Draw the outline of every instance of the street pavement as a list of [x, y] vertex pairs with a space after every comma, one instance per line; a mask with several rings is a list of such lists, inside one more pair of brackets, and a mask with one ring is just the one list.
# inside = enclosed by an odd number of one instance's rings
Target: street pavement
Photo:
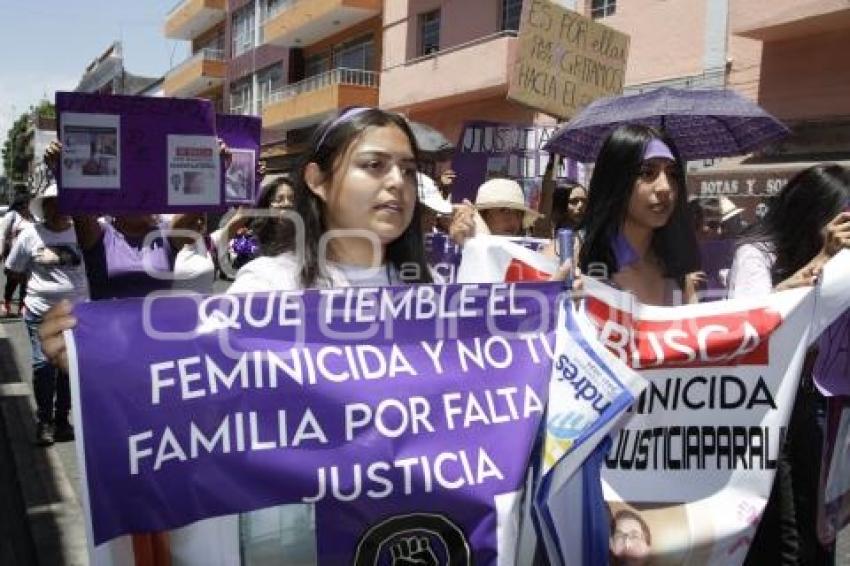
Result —
[[[48, 449], [35, 446], [35, 406], [31, 392], [30, 345], [25, 327], [20, 318], [0, 319], [0, 566], [40, 564], [45, 565], [88, 565], [88, 557], [84, 523], [80, 500], [80, 481], [75, 442], [58, 443]], [[850, 526], [842, 531], [837, 547], [835, 566], [850, 566]], [[228, 284], [224, 282], [216, 282], [216, 292], [223, 292]], [[4, 282], [0, 273], [0, 289]]]

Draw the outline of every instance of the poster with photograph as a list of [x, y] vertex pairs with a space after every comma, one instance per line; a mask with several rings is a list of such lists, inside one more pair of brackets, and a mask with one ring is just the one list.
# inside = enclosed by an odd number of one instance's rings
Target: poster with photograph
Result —
[[[215, 212], [223, 206], [224, 184], [216, 138], [215, 109], [209, 100], [70, 92], [56, 92], [57, 131], [63, 144], [57, 171], [59, 209], [63, 214], [124, 215], [164, 213]], [[175, 154], [178, 145], [182, 154]], [[191, 140], [204, 140], [201, 144]]]
[[256, 152], [251, 149], [245, 149], [231, 148], [232, 159], [225, 176], [225, 203], [234, 203], [253, 202], [255, 198]]
[[119, 115], [99, 114], [67, 113], [63, 117], [61, 132], [62, 148], [61, 169], [63, 187], [69, 188], [120, 189], [120, 119]]
[[215, 136], [169, 135], [167, 145], [168, 164], [167, 171], [168, 205], [212, 205], [220, 203], [219, 150]]
[[228, 205], [253, 204], [258, 195], [259, 185], [259, 179], [256, 172], [261, 149], [261, 119], [255, 116], [250, 116], [223, 114], [216, 114], [215, 120], [217, 136], [226, 144], [232, 155], [232, 160], [226, 172], [224, 184], [224, 202]]

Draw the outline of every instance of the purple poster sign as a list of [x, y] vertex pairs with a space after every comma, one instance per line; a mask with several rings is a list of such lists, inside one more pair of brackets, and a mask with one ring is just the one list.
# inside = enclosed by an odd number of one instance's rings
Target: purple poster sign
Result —
[[258, 196], [259, 180], [256, 174], [257, 164], [260, 155], [261, 135], [261, 119], [255, 116], [216, 114], [216, 130], [218, 135], [230, 149], [232, 157], [231, 162], [225, 173], [225, 180], [224, 199], [226, 204], [253, 204]]
[[[560, 284], [512, 285], [463, 285], [344, 289], [203, 298], [171, 297], [82, 304], [77, 308], [75, 392], [84, 444], [84, 471], [94, 543], [98, 545], [123, 534], [167, 530], [210, 517], [238, 514], [243, 527], [257, 514], [274, 507], [287, 517], [311, 518], [272, 536], [300, 541], [315, 550], [320, 564], [388, 564], [400, 555], [434, 556], [434, 563], [496, 563], [502, 544], [500, 533], [519, 506], [520, 490], [546, 401]], [[240, 552], [251, 552], [243, 538]]]
[[[524, 188], [527, 205], [534, 209], [538, 208], [543, 177], [551, 154], [541, 149], [555, 131], [556, 126], [532, 126], [483, 121], [465, 122], [452, 162], [452, 168], [458, 173], [451, 193], [453, 202], [460, 202], [465, 198], [474, 202], [478, 187], [488, 179], [498, 177], [516, 179]], [[560, 179], [568, 179], [574, 182], [583, 182], [583, 167], [575, 161], [564, 159], [555, 176]]]
[[222, 176], [212, 103], [207, 100], [104, 95], [83, 93], [57, 92], [58, 136], [63, 145], [58, 171], [60, 210], [72, 214], [125, 214], [216, 210], [222, 205]]

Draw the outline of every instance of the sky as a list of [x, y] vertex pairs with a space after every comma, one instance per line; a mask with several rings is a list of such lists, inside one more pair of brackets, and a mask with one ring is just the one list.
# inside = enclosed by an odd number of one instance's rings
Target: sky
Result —
[[179, 0], [0, 0], [0, 111], [0, 147], [5, 141], [7, 132], [16, 118], [24, 111], [45, 97], [52, 100], [55, 90], [71, 90], [77, 85], [87, 65], [101, 54], [116, 40], [122, 41], [125, 70], [136, 75], [159, 77], [188, 56], [189, 41], [167, 39], [163, 34], [165, 16]]

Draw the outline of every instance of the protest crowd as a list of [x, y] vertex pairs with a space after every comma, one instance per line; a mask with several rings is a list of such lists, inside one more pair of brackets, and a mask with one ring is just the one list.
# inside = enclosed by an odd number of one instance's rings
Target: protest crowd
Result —
[[457, 147], [417, 121], [376, 101], [336, 109], [299, 136], [297, 160], [264, 160], [260, 118], [218, 113], [210, 100], [180, 96], [148, 97], [86, 92], [56, 92], [56, 138], [38, 158], [47, 178], [18, 193], [0, 218], [0, 252], [5, 280], [0, 318], [18, 319], [28, 338], [35, 417], [31, 449], [47, 455], [57, 442], [75, 446], [91, 564], [184, 565], [218, 564], [569, 565], [837, 564], [837, 537], [850, 519], [850, 168], [827, 160], [806, 164], [751, 212], [724, 193], [689, 189], [691, 162], [751, 154], [790, 133], [778, 119], [730, 90], [653, 89], [622, 95], [629, 38], [561, 6], [536, 0], [523, 4], [522, 55], [511, 73], [508, 100], [565, 121], [554, 127], [466, 121]]
[[[430, 265], [425, 242], [436, 235], [451, 239], [458, 250], [484, 234], [516, 239], [528, 236], [542, 214], [527, 205], [520, 184], [507, 178], [493, 178], [480, 185], [474, 202], [451, 203], [451, 186], [441, 188], [419, 169], [417, 142], [404, 117], [373, 108], [357, 107], [343, 111], [318, 127], [300, 166], [288, 175], [266, 175], [255, 206], [235, 208], [209, 233], [205, 213], [112, 215], [70, 215], [59, 212], [59, 191], [55, 183], [4, 216], [4, 267], [9, 277], [4, 303], [5, 315], [12, 316], [11, 296], [17, 283], [23, 291], [20, 309], [30, 335], [38, 424], [35, 442], [42, 446], [75, 439], [70, 420], [69, 357], [62, 331], [75, 328], [74, 303], [143, 296], [161, 291], [212, 293], [217, 280], [231, 293], [450, 283]], [[566, 282], [579, 294], [587, 277], [630, 293], [645, 305], [674, 306], [718, 298], [701, 294], [706, 275], [701, 270], [697, 243], [703, 215], [688, 204], [683, 163], [673, 139], [652, 127], [626, 124], [613, 129], [601, 147], [588, 187], [570, 183], [554, 186], [551, 215], [540, 253], [557, 256], [556, 232], [567, 228], [574, 236], [572, 254], [549, 278]], [[758, 296], [816, 284], [824, 265], [850, 242], [850, 171], [825, 163], [803, 171], [787, 184], [761, 222], [736, 234], [737, 243], [727, 278], [728, 297]], [[824, 435], [825, 397], [836, 384], [847, 391], [847, 376], [825, 375], [814, 345], [800, 379], [790, 425], [776, 465], [776, 477], [747, 558], [747, 564], [826, 563], [830, 549], [820, 544], [813, 529], [817, 514], [821, 455]], [[610, 562], [641, 565], [652, 543], [649, 529], [638, 513], [623, 509], [610, 517]], [[292, 505], [285, 519], [293, 530], [280, 544], [284, 556], [305, 561], [310, 555], [303, 544], [311, 523], [310, 508]], [[53, 144], [44, 159], [55, 169], [61, 157], [61, 144]], [[336, 230], [339, 234], [322, 246], [323, 238]], [[229, 149], [222, 144], [222, 157], [227, 163]], [[532, 560], [545, 563], [539, 550]]]

